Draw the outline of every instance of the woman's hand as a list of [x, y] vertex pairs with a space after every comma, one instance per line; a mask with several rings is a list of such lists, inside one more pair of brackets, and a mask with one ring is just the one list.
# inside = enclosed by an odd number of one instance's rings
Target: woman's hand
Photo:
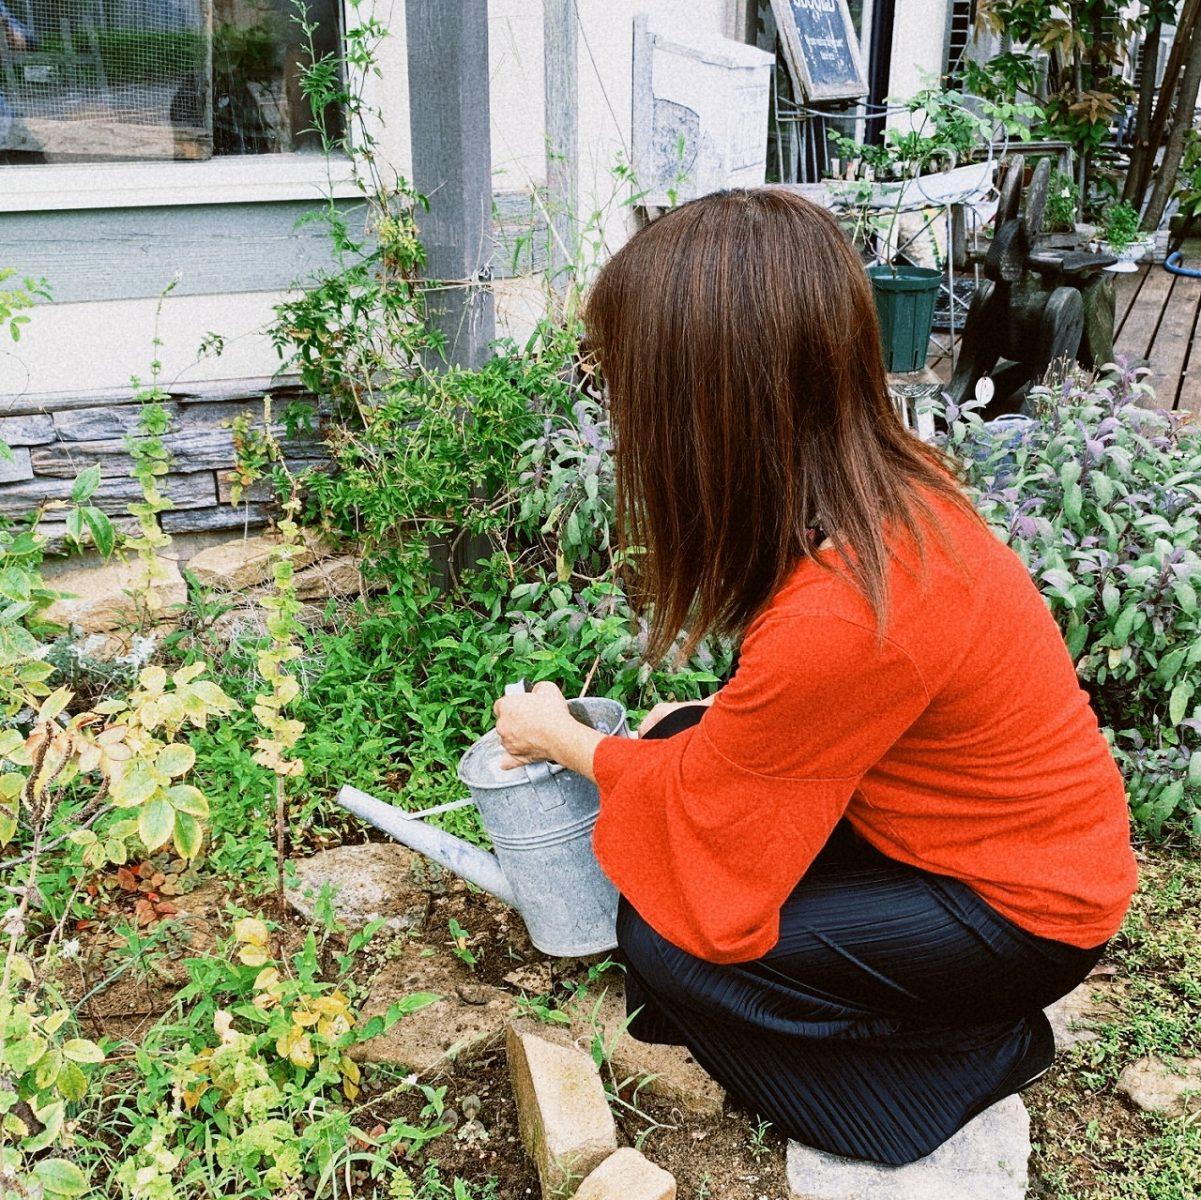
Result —
[[569, 712], [566, 699], [554, 683], [544, 681], [535, 684], [531, 692], [501, 696], [493, 705], [497, 733], [506, 754], [499, 765], [506, 769], [538, 761], [555, 760], [555, 751], [564, 731], [578, 724]]
[[716, 697], [715, 693], [706, 699], [698, 701], [662, 702], [655, 705], [647, 714], [640, 725], [637, 734], [638, 738], [645, 737], [650, 730], [669, 714], [679, 709], [698, 705], [711, 706]]

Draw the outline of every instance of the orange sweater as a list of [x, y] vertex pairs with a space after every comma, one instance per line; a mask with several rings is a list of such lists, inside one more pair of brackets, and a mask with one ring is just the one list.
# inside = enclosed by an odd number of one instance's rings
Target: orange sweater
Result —
[[778, 911], [842, 817], [886, 856], [963, 881], [1004, 916], [1035, 934], [1088, 949], [1116, 932], [1136, 884], [1123, 784], [1054, 621], [1020, 559], [982, 524], [944, 499], [932, 502], [944, 535], [927, 533], [924, 565], [909, 540], [892, 559], [889, 612], [882, 640], [870, 607], [839, 570], [836, 554], [822, 552], [833, 571], [805, 561], [746, 631], [737, 671], [697, 726], [663, 740], [604, 739], [593, 760], [602, 798], [593, 844], [605, 872], [651, 926], [679, 947], [714, 963], [747, 961], [765, 954], [778, 940]]

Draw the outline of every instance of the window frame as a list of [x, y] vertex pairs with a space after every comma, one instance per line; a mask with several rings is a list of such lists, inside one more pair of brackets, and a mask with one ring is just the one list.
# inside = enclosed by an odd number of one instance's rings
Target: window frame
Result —
[[[217, 156], [201, 162], [169, 160], [138, 160], [0, 165], [0, 214], [78, 210], [197, 205], [354, 197], [357, 193], [349, 157], [296, 151], [280, 154]], [[355, 15], [344, 0], [338, 4], [344, 38]]]

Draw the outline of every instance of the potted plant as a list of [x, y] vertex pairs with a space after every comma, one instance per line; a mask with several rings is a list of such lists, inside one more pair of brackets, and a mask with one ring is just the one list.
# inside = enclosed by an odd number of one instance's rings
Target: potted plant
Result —
[[891, 373], [907, 373], [921, 369], [925, 364], [936, 299], [943, 280], [941, 251], [931, 234], [929, 256], [936, 266], [918, 265], [905, 259], [914, 257], [912, 242], [905, 238], [903, 215], [942, 203], [986, 185], [987, 164], [969, 163], [973, 151], [990, 137], [997, 115], [987, 118], [965, 104], [959, 94], [927, 88], [907, 103], [910, 128], [888, 127], [879, 145], [865, 145], [832, 131], [829, 136], [840, 164], [839, 178], [827, 180], [828, 189], [853, 241], [865, 254], [879, 318], [886, 366]]
[[1139, 229], [1140, 213], [1128, 202], [1123, 201], [1109, 206], [1105, 211], [1102, 223], [1102, 247], [1106, 252], [1115, 256], [1119, 260], [1106, 269], [1115, 272], [1128, 273], [1137, 270], [1137, 263], [1150, 247], [1150, 238]]
[[1079, 221], [1080, 195], [1078, 185], [1070, 175], [1057, 170], [1052, 172], [1048, 184], [1047, 197], [1043, 216], [1040, 240], [1054, 248], [1075, 249], [1085, 245], [1096, 236], [1095, 226]]

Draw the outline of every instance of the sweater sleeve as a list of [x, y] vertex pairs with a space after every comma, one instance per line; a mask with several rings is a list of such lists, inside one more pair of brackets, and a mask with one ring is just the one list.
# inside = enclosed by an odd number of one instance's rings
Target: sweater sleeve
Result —
[[745, 962], [765, 954], [777, 942], [779, 910], [841, 818], [860, 779], [924, 710], [929, 698], [916, 665], [901, 648], [861, 625], [837, 616], [768, 613], [746, 634], [737, 671], [696, 726], [665, 739], [603, 739], [593, 758], [602, 804], [592, 841], [603, 870], [636, 910], [660, 935], [696, 956], [715, 962]]

